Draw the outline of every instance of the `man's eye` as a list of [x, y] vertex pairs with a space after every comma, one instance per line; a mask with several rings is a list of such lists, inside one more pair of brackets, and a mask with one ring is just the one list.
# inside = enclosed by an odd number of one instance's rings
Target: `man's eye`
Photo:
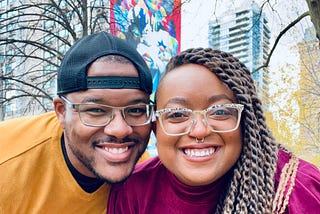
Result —
[[110, 110], [103, 108], [102, 108], [98, 106], [84, 106], [79, 110], [82, 112], [89, 114], [105, 114], [109, 112]]
[[128, 114], [131, 116], [137, 116], [145, 114], [147, 110], [146, 109], [145, 107], [129, 107], [131, 108], [127, 108], [125, 111], [127, 115]]
[[97, 112], [98, 113], [105, 112], [105, 110], [101, 108], [90, 108], [85, 110], [88, 112]]

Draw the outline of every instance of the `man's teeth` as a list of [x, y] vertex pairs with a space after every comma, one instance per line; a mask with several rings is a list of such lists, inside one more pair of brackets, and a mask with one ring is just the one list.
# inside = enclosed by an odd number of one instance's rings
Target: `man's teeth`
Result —
[[194, 157], [192, 156], [199, 157], [209, 156], [211, 155], [215, 152], [215, 148], [210, 147], [212, 148], [198, 149], [185, 149], [184, 152], [187, 156]]
[[109, 148], [105, 147], [105, 150], [111, 153], [116, 154], [120, 154], [126, 152], [128, 149], [128, 147], [120, 148]]

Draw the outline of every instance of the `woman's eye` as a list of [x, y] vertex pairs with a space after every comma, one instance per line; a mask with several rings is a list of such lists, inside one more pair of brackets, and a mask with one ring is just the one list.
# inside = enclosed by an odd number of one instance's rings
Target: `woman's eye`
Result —
[[207, 115], [208, 119], [219, 120], [226, 120], [233, 117], [234, 115], [235, 117], [235, 113], [230, 109], [226, 108], [223, 108], [219, 109], [211, 109], [211, 110], [207, 112]]
[[219, 109], [215, 111], [214, 114], [215, 115], [230, 115], [231, 113], [231, 112], [225, 109]]
[[167, 117], [170, 118], [178, 118], [185, 117], [185, 114], [182, 112], [171, 112], [173, 113], [169, 113]]
[[168, 120], [166, 121], [176, 123], [180, 122], [183, 122], [189, 120], [190, 116], [189, 112], [179, 111], [173, 111], [175, 112], [170, 112], [165, 115], [165, 120]]

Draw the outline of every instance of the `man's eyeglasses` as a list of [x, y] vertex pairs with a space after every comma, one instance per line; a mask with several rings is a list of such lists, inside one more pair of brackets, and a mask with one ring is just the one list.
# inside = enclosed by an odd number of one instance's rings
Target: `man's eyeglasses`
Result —
[[241, 104], [217, 104], [219, 105], [214, 105], [204, 110], [193, 110], [186, 108], [167, 108], [158, 110], [154, 113], [159, 119], [161, 127], [166, 134], [172, 136], [178, 136], [186, 134], [190, 132], [196, 123], [196, 114], [203, 114], [204, 116], [203, 122], [208, 125], [211, 131], [220, 133], [225, 132], [230, 132], [236, 130], [239, 126], [242, 110], [243, 112], [244, 106]]
[[80, 120], [85, 126], [99, 127], [108, 125], [114, 117], [114, 110], [120, 110], [122, 114], [123, 118], [129, 126], [142, 126], [150, 123], [153, 113], [153, 104], [138, 104], [121, 107], [116, 107], [105, 105], [93, 103], [74, 103], [70, 102], [66, 97], [61, 96], [61, 98], [65, 103], [69, 107], [74, 109], [78, 112]]

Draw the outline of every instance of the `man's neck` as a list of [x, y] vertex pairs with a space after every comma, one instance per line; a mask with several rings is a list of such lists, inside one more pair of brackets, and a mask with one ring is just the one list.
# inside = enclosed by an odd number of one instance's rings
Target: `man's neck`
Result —
[[71, 170], [70, 171], [74, 178], [83, 190], [89, 193], [92, 193], [96, 191], [104, 182], [101, 180], [97, 178], [94, 178], [86, 176], [80, 173], [72, 164], [68, 157], [65, 145], [64, 136], [65, 135], [62, 135], [61, 140], [61, 145], [64, 158], [69, 170]]

